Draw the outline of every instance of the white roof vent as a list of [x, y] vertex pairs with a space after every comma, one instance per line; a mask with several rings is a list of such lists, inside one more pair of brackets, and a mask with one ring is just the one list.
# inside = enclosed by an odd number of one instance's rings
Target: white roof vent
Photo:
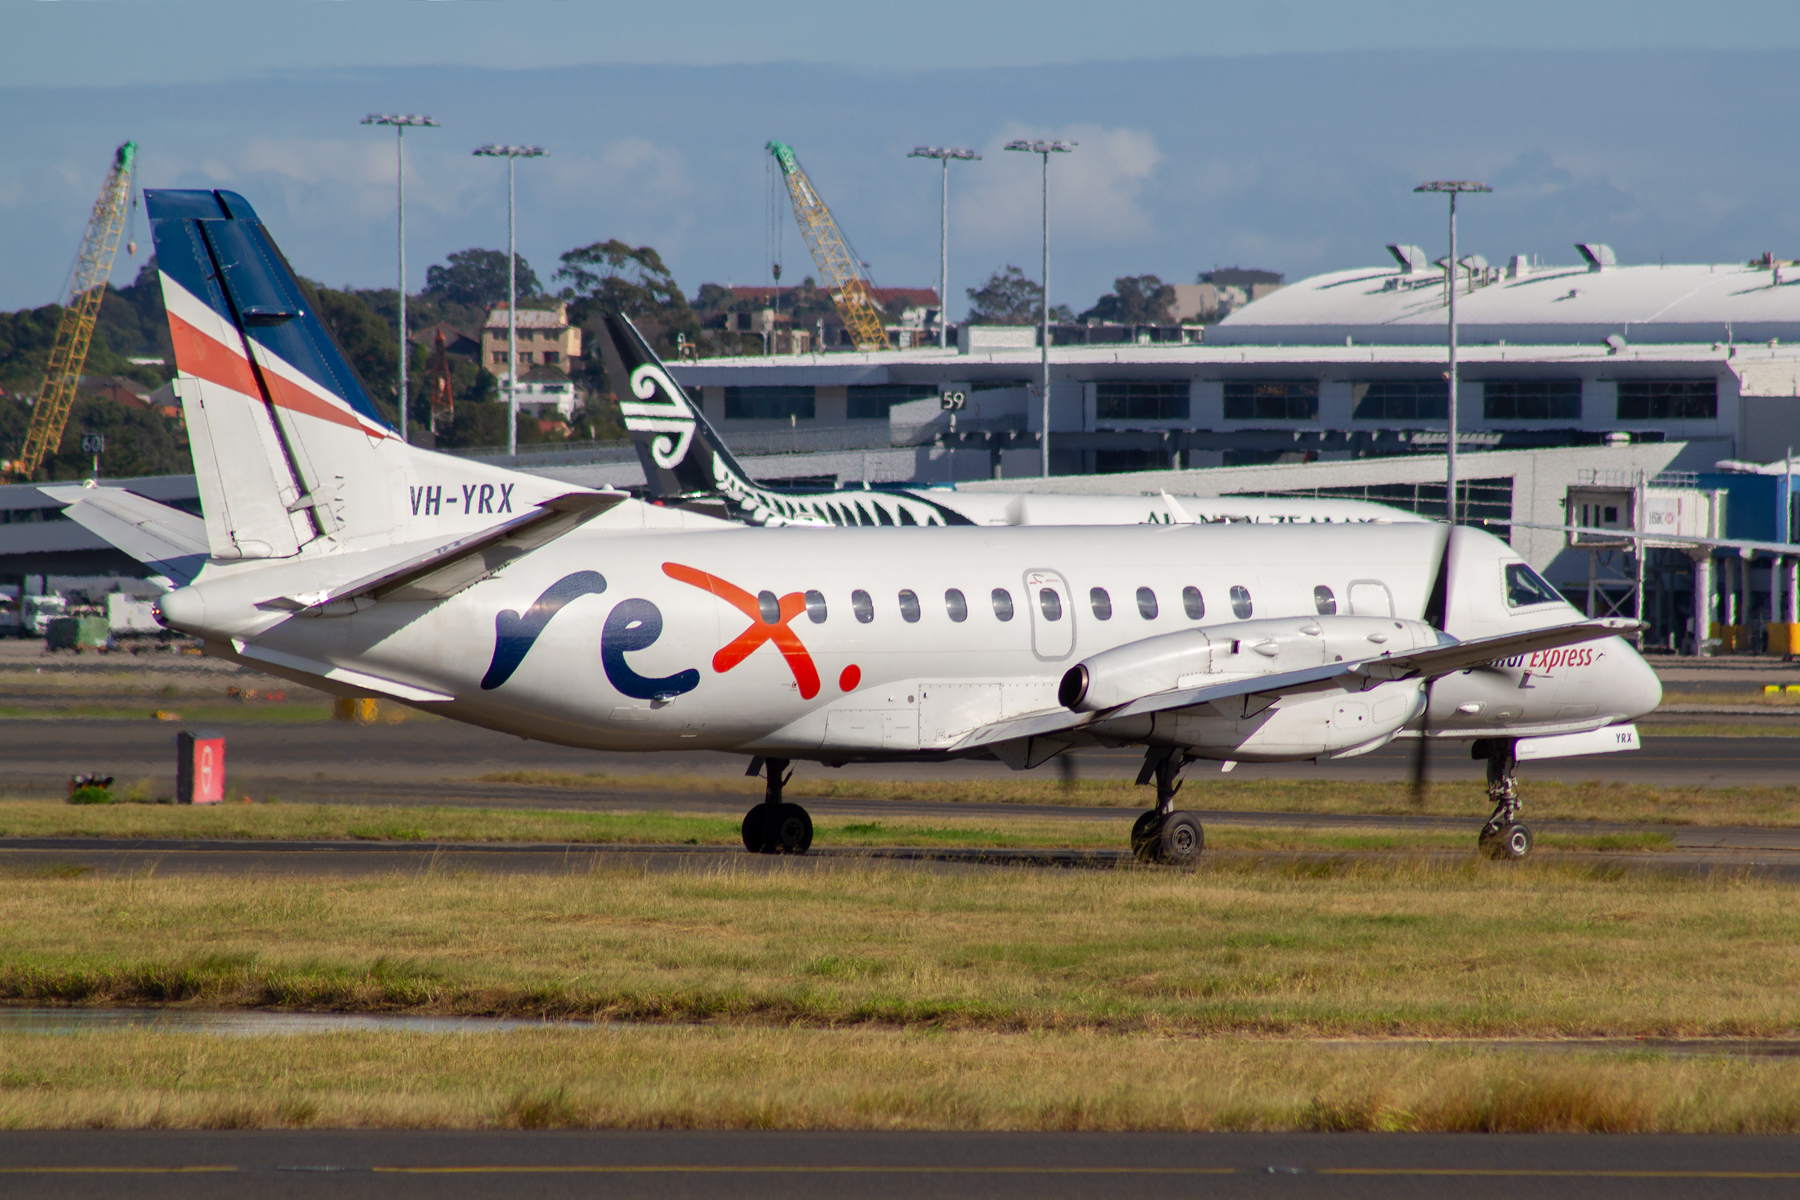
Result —
[[1520, 279], [1528, 277], [1531, 270], [1531, 266], [1529, 258], [1523, 255], [1513, 255], [1510, 260], [1507, 272], [1509, 278]]
[[1617, 261], [1611, 248], [1607, 245], [1595, 243], [1576, 244], [1576, 248], [1586, 262], [1590, 271], [1597, 272], [1617, 265]]
[[1388, 244], [1386, 248], [1399, 264], [1403, 271], [1410, 274], [1425, 271], [1431, 264], [1425, 252], [1419, 246], [1409, 245]]
[[1621, 334], [1613, 334], [1603, 339], [1609, 355], [1616, 355], [1626, 349], [1627, 345], [1626, 339]]

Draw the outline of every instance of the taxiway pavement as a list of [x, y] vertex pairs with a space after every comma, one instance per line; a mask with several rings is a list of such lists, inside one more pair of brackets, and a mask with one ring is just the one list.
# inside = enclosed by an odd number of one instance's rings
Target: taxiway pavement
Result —
[[455, 1200], [495, 1196], [669, 1198], [728, 1196], [788, 1200], [965, 1196], [1057, 1200], [1091, 1197], [1381, 1197], [1548, 1198], [1778, 1197], [1800, 1190], [1800, 1141], [1790, 1137], [1633, 1135], [1277, 1134], [655, 1131], [11, 1131], [0, 1133], [0, 1191], [19, 1200], [124, 1195], [154, 1200], [203, 1200], [250, 1195], [280, 1200], [321, 1197]]

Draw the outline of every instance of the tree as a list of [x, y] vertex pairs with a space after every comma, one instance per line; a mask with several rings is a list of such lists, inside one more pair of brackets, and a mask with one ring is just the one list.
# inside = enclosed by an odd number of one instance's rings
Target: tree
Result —
[[1100, 297], [1092, 308], [1081, 314], [1081, 320], [1095, 320], [1118, 324], [1173, 324], [1172, 308], [1175, 298], [1174, 286], [1165, 284], [1153, 274], [1115, 278], [1113, 292]]
[[[968, 323], [987, 324], [1027, 325], [1037, 323], [1042, 317], [1043, 289], [1039, 283], [1026, 277], [1019, 267], [1010, 265], [994, 272], [981, 289], [965, 289], [972, 306], [967, 318]], [[1067, 322], [1073, 319], [1071, 311], [1066, 305], [1051, 305], [1049, 316], [1053, 322]]]
[[[505, 302], [508, 294], [508, 257], [504, 252], [472, 248], [450, 254], [445, 266], [432, 265], [427, 271], [424, 294], [436, 296], [453, 303], [488, 308]], [[522, 255], [516, 258], [516, 293], [521, 298], [537, 297], [541, 292], [541, 284]]]
[[634, 248], [616, 239], [568, 251], [559, 257], [562, 264], [554, 278], [569, 281], [561, 294], [567, 300], [587, 302], [583, 308], [616, 312], [631, 318], [648, 317], [667, 318], [689, 314], [688, 301], [654, 248], [647, 246]]

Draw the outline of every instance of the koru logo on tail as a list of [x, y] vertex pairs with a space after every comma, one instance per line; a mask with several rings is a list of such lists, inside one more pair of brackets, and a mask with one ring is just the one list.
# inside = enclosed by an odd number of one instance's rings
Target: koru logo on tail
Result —
[[663, 469], [673, 469], [684, 461], [692, 442], [696, 426], [693, 414], [686, 404], [678, 387], [659, 365], [645, 362], [631, 371], [628, 388], [637, 399], [620, 401], [621, 415], [630, 431], [656, 434], [649, 443], [652, 460]]

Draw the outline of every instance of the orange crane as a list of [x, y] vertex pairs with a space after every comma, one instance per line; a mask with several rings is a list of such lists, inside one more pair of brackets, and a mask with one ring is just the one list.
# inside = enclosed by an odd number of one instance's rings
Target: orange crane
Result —
[[[19, 458], [3, 467], [5, 475], [22, 480], [33, 479], [44, 458], [59, 444], [71, 410], [107, 284], [125, 226], [132, 196], [131, 175], [138, 143], [129, 140], [117, 148], [111, 168], [93, 210], [73, 270], [68, 297], [61, 314], [50, 359]], [[135, 254], [135, 242], [129, 252]]]
[[788, 188], [799, 228], [820, 271], [828, 291], [859, 351], [886, 349], [888, 344], [879, 309], [872, 296], [872, 287], [821, 198], [802, 169], [791, 147], [773, 140], [765, 146], [779, 164]]

